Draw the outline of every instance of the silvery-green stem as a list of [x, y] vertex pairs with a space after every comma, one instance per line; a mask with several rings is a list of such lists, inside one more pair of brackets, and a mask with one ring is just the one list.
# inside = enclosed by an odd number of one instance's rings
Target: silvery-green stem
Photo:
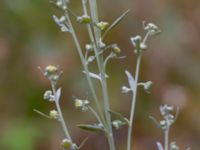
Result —
[[[97, 51], [97, 47], [95, 41], [94, 34], [93, 36], [92, 28], [90, 24], [87, 24], [87, 28], [88, 32], [91, 42], [91, 43], [95, 44], [92, 46], [94, 46], [95, 54], [96, 56], [98, 52]], [[87, 15], [88, 15], [87, 8], [86, 7], [85, 0], [82, 0], [83, 10], [84, 14]], [[102, 121], [105, 125], [106, 123], [102, 110], [100, 110], [102, 111], [98, 113], [101, 113], [98, 115], [101, 115]], [[98, 68], [99, 66], [99, 62], [97, 57]]]
[[169, 128], [164, 131], [165, 139], [165, 145], [164, 143], [165, 147], [165, 150], [168, 150], [169, 142]]
[[[110, 111], [110, 107], [108, 93], [107, 84], [105, 74], [105, 70], [103, 69], [104, 65], [103, 67], [104, 62], [103, 57], [102, 55], [97, 55], [99, 50], [101, 50], [98, 45], [99, 40], [100, 42], [101, 37], [101, 33], [98, 28], [94, 27], [93, 30], [94, 30], [95, 42], [96, 42], [95, 53], [97, 56], [97, 63], [98, 67], [101, 77], [101, 83], [103, 96], [104, 104], [104, 112], [106, 120], [107, 126], [107, 128], [109, 132], [107, 135], [107, 137], [109, 144], [110, 150], [115, 150], [115, 146], [114, 141], [112, 128], [111, 123], [111, 117], [108, 111], [109, 109]], [[99, 22], [97, 10], [97, 4], [96, 0], [89, 0], [91, 13], [92, 17], [92, 19], [94, 22], [95, 23]]]
[[[135, 80], [135, 85], [133, 91], [132, 99], [131, 104], [132, 102], [131, 107], [131, 109], [129, 123], [128, 131], [127, 144], [127, 150], [131, 150], [131, 146], [132, 134], [133, 121], [134, 117], [135, 107], [137, 95], [138, 84], [138, 80], [139, 76], [140, 66], [142, 55], [143, 52], [142, 51], [138, 54], [137, 59], [136, 65]], [[142, 44], [144, 44], [145, 45], [150, 34], [151, 33], [147, 32], [142, 42]]]
[[137, 89], [138, 85], [137, 87], [138, 82], [140, 67], [141, 60], [142, 54], [139, 54], [137, 57], [136, 71], [135, 74], [135, 84], [133, 92], [132, 100], [131, 103], [132, 103], [131, 105], [131, 109], [129, 122], [128, 131], [127, 146], [127, 150], [131, 150], [132, 133], [133, 122], [134, 116], [135, 107], [137, 95]]
[[100, 124], [101, 123], [103, 126], [103, 123], [101, 119], [95, 110], [90, 106], [88, 106], [88, 108], [94, 115]]
[[58, 112], [58, 116], [59, 116], [58, 120], [60, 123], [63, 129], [64, 133], [67, 139], [68, 138], [71, 142], [72, 140], [68, 130], [64, 119], [62, 113], [59, 102], [58, 98], [56, 96], [56, 91], [55, 84], [53, 83], [51, 83], [52, 89], [54, 95], [56, 107]]
[[[66, 12], [65, 15], [67, 19], [70, 29], [73, 39], [75, 43], [75, 45], [78, 51], [81, 61], [81, 62], [86, 73], [86, 77], [90, 88], [92, 94], [96, 105], [99, 113], [100, 115], [101, 109], [100, 104], [97, 97], [94, 87], [94, 86], [91, 79], [89, 75], [89, 71], [85, 60], [84, 57], [81, 47], [75, 32], [70, 18], [68, 14], [68, 12]], [[102, 121], [103, 120], [103, 116], [101, 116]]]

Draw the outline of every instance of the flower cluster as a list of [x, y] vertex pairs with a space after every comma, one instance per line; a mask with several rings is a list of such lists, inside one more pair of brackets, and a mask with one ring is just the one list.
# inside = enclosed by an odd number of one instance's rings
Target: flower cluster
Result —
[[89, 102], [88, 100], [75, 99], [74, 102], [75, 107], [76, 109], [84, 112], [88, 110]]
[[160, 106], [160, 112], [163, 117], [163, 120], [160, 121], [160, 125], [163, 130], [168, 130], [170, 127], [175, 121], [176, 117], [172, 114], [174, 110], [174, 107], [166, 105], [162, 105], [164, 106]]
[[[56, 84], [63, 72], [61, 71], [59, 71], [59, 66], [52, 65], [48, 65], [44, 70], [39, 67], [40, 70], [47, 79], [51, 82], [55, 84]], [[48, 90], [44, 96], [44, 99], [48, 99], [52, 98], [51, 95], [53, 94], [49, 91]]]

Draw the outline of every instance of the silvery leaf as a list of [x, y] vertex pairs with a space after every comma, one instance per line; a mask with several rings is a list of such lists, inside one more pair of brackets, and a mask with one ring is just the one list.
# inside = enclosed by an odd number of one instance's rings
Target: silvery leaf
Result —
[[[90, 72], [89, 71], [89, 76], [93, 78], [97, 79], [101, 81], [102, 80], [100, 75]], [[105, 74], [105, 78], [108, 78], [108, 76], [109, 75]], [[83, 71], [84, 74], [86, 74], [86, 71]]]
[[59, 88], [56, 92], [56, 101], [59, 101], [61, 94], [61, 88]]
[[155, 143], [157, 144], [158, 150], [164, 150], [161, 143], [159, 142]]
[[[89, 71], [89, 76], [96, 79], [101, 80], [101, 77], [98, 75], [94, 73], [90, 72]], [[85, 73], [87, 72], [83, 71], [84, 74], [87, 74]]]
[[133, 77], [129, 71], [128, 73], [127, 69], [125, 72], [128, 78], [128, 81], [131, 89], [134, 90], [135, 85], [135, 81]]

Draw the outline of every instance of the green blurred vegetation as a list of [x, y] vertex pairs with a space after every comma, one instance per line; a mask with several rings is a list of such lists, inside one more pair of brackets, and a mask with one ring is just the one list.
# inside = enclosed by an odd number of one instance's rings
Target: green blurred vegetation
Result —
[[[66, 120], [72, 133], [73, 137], [78, 143], [89, 135], [89, 140], [84, 148], [88, 150], [92, 149], [99, 150], [106, 149], [105, 140], [102, 134], [89, 134], [76, 128], [74, 124], [93, 122], [94, 118], [90, 114], [77, 112], [73, 107], [73, 103], [72, 96], [83, 97], [87, 97], [88, 88], [84, 76], [81, 72], [80, 62], [70, 35], [61, 33], [59, 29], [52, 19], [52, 15], [59, 12], [50, 5], [47, 0], [19, 0], [15, 1], [11, 0], [1, 0], [0, 5], [0, 106], [0, 150], [27, 150], [60, 149], [60, 142], [63, 135], [59, 125], [53, 121], [42, 118], [33, 112], [34, 108], [38, 109], [45, 113], [54, 108], [53, 104], [49, 104], [42, 99], [44, 91], [50, 86], [38, 70], [37, 66], [45, 66], [49, 64], [59, 64], [64, 71], [64, 74], [59, 86], [63, 86], [62, 105]], [[135, 58], [129, 38], [137, 34], [144, 34], [141, 24], [143, 20], [157, 24], [163, 30], [161, 35], [149, 41], [149, 48], [144, 57], [142, 64], [141, 81], [152, 80], [155, 84], [151, 95], [146, 94], [140, 89], [137, 105], [134, 132], [134, 149], [139, 150], [156, 149], [155, 141], [162, 141], [162, 134], [148, 118], [149, 115], [153, 115], [159, 118], [159, 105], [165, 103], [181, 107], [180, 115], [172, 130], [171, 137], [183, 149], [191, 145], [192, 150], [198, 150], [200, 146], [199, 142], [200, 136], [200, 120], [198, 116], [200, 112], [200, 41], [200, 1], [192, 0], [169, 0], [165, 1], [153, 0], [99, 0], [99, 8], [101, 19], [111, 22], [127, 9], [131, 9], [130, 13], [122, 23], [110, 33], [106, 39], [106, 43], [117, 42], [122, 50], [122, 55], [128, 55], [125, 60], [110, 62], [108, 69], [109, 79], [109, 86], [112, 109], [119, 111], [127, 117], [130, 103], [130, 95], [122, 95], [120, 92], [120, 87], [127, 83], [124, 71], [126, 69], [134, 71], [135, 65]], [[116, 140], [120, 150], [122, 150], [124, 141], [126, 137], [126, 127], [121, 130], [116, 132]], [[88, 39], [84, 27], [75, 23], [80, 40], [82, 44], [88, 43]], [[71, 1], [71, 6], [76, 14], [81, 14], [81, 5], [80, 1]]]

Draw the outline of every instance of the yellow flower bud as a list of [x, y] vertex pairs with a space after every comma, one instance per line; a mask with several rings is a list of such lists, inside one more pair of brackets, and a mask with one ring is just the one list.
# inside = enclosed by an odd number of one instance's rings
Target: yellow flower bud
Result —
[[61, 144], [63, 148], [67, 149], [71, 149], [73, 144], [69, 139], [63, 139]]
[[46, 67], [45, 70], [46, 71], [50, 73], [54, 73], [58, 71], [58, 67], [53, 65], [50, 65]]
[[53, 119], [58, 119], [58, 112], [55, 110], [51, 110], [49, 114], [50, 118]]
[[108, 27], [109, 23], [107, 22], [102, 21], [96, 24], [96, 25], [100, 30], [104, 30]]

